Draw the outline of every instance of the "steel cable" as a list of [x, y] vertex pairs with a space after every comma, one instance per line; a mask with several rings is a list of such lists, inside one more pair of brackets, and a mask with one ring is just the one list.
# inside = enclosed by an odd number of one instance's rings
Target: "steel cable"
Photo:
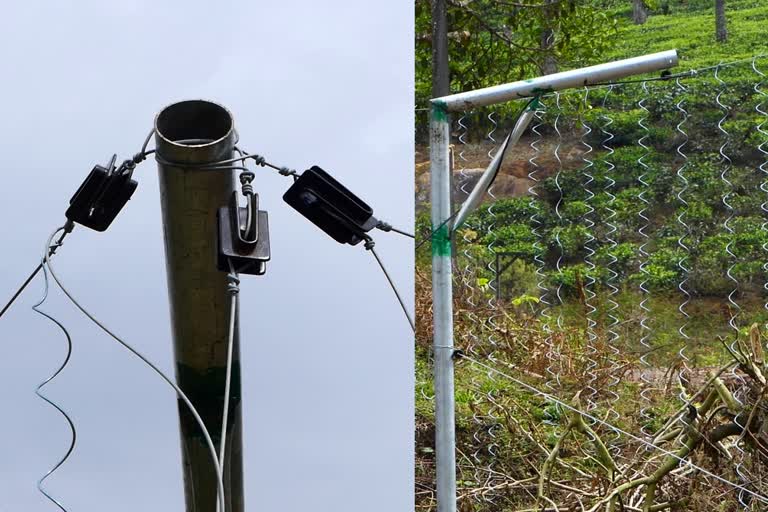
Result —
[[228, 263], [230, 270], [227, 276], [228, 285], [227, 290], [231, 297], [230, 302], [230, 318], [228, 330], [227, 355], [226, 359], [225, 380], [225, 385], [222, 418], [221, 435], [218, 460], [221, 472], [224, 472], [225, 455], [227, 431], [229, 411], [229, 405], [231, 393], [231, 382], [233, 362], [234, 346], [234, 335], [236, 326], [238, 307], [239, 284], [240, 280], [230, 259]]

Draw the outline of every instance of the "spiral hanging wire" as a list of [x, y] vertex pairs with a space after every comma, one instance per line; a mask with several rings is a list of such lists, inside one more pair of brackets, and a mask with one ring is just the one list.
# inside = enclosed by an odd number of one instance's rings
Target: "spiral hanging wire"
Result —
[[[764, 193], [768, 194], [768, 152], [764, 147], [768, 141], [768, 131], [764, 130], [764, 126], [768, 120], [768, 113], [763, 109], [763, 105], [768, 94], [760, 88], [765, 77], [765, 73], [758, 69], [756, 64], [757, 56], [752, 58], [752, 69], [758, 76], [758, 80], [752, 88], [759, 96], [760, 98], [755, 106], [755, 110], [762, 119], [756, 128], [763, 140], [757, 145], [757, 149], [763, 156], [763, 161], [757, 167], [764, 176], [760, 183], [760, 190]], [[740, 424], [738, 415], [733, 421], [741, 427], [741, 433], [735, 443], [737, 449], [745, 442], [745, 438], [749, 430]], [[768, 198], [759, 205], [764, 218], [768, 218]], [[739, 501], [745, 508], [749, 508], [748, 503], [748, 498], [744, 496], [744, 490], [739, 490]], [[764, 219], [760, 226], [761, 231], [768, 232], [768, 220]], [[762, 245], [762, 250], [768, 252], [768, 242]], [[763, 263], [763, 270], [768, 273], [768, 263]], [[768, 290], [768, 282], [763, 284], [763, 288]], [[768, 303], [764, 303], [763, 307], [768, 311]], [[738, 465], [737, 472], [740, 478], [742, 478], [742, 474], [738, 472]], [[740, 460], [739, 463], [744, 462]]]
[[551, 305], [549, 295], [549, 289], [546, 284], [545, 265], [544, 257], [546, 252], [545, 243], [541, 230], [542, 223], [541, 216], [541, 204], [538, 191], [541, 182], [537, 176], [540, 171], [540, 167], [536, 162], [540, 154], [539, 144], [544, 140], [540, 130], [543, 124], [544, 103], [540, 101], [538, 107], [534, 113], [534, 120], [531, 131], [534, 135], [529, 145], [533, 153], [528, 161], [531, 169], [527, 175], [532, 184], [528, 189], [534, 212], [530, 217], [530, 221], [535, 239], [534, 246], [534, 263], [537, 280], [536, 286], [539, 292], [539, 301], [543, 305], [539, 314], [543, 318], [542, 329], [547, 336], [546, 342], [548, 346], [548, 360], [552, 353], [552, 330], [550, 324], [551, 316], [549, 312]]
[[[763, 156], [763, 160], [758, 167], [763, 176], [760, 186], [761, 191], [768, 195], [768, 151], [765, 146], [768, 144], [768, 131], [764, 130], [764, 126], [768, 121], [768, 113], [762, 108], [768, 94], [760, 88], [766, 75], [756, 67], [756, 61], [757, 57], [753, 57], [751, 65], [753, 70], [758, 76], [758, 80], [753, 87], [753, 90], [761, 97], [755, 107], [755, 111], [763, 118], [756, 128], [762, 137], [761, 142], [757, 145], [757, 149]], [[764, 233], [768, 233], [768, 200], [767, 196], [760, 206], [765, 220], [761, 224], [761, 229]], [[738, 444], [744, 443], [748, 431], [745, 427], [736, 443]], [[768, 242], [762, 245], [762, 249], [768, 254]], [[768, 276], [768, 262], [763, 264], [764, 271]], [[765, 290], [768, 290], [768, 280], [763, 286]], [[764, 309], [768, 310], [768, 302], [764, 304]]]
[[[760, 186], [761, 191], [766, 194], [766, 200], [761, 203], [760, 207], [766, 220], [761, 225], [761, 230], [768, 235], [768, 149], [765, 148], [768, 143], [768, 131], [764, 127], [768, 121], [768, 113], [762, 108], [768, 98], [768, 94], [759, 87], [763, 84], [765, 74], [756, 67], [756, 56], [752, 61], [752, 68], [759, 77], [753, 88], [756, 93], [760, 95], [760, 100], [755, 107], [755, 111], [762, 117], [762, 120], [756, 129], [762, 136], [762, 142], [758, 144], [757, 149], [763, 156], [763, 160], [758, 169], [764, 174]], [[768, 276], [768, 261], [763, 266], [765, 275]], [[768, 243], [764, 243], [762, 247], [765, 252], [768, 253]], [[768, 293], [768, 277], [763, 287]], [[768, 301], [764, 305], [764, 309], [768, 312]]]
[[[563, 216], [561, 211], [564, 195], [560, 181], [563, 169], [563, 164], [560, 154], [563, 138], [559, 125], [562, 110], [560, 102], [560, 92], [554, 92], [556, 112], [553, 127], [557, 138], [554, 150], [554, 155], [557, 165], [554, 181], [557, 191], [557, 197], [555, 208], [558, 229], [555, 230], [555, 241], [558, 251], [555, 269], [558, 274], [562, 272], [565, 253], [564, 246], [561, 240], [559, 230], [564, 225]], [[557, 342], [553, 346], [555, 352], [551, 361], [546, 370], [548, 375], [547, 388], [552, 391], [558, 391], [562, 388], [560, 377], [562, 366], [562, 360]], [[562, 308], [564, 304], [562, 292], [563, 285], [561, 279], [555, 291], [557, 309], [556, 326], [557, 333], [562, 337], [564, 328]], [[558, 405], [557, 407], [558, 413], [562, 413]]]
[[[539, 301], [543, 305], [539, 314], [542, 319], [542, 329], [545, 334], [546, 354], [547, 366], [545, 370], [547, 379], [544, 385], [548, 391], [554, 393], [558, 391], [553, 380], [559, 376], [555, 369], [555, 365], [559, 358], [552, 326], [552, 316], [550, 312], [552, 301], [545, 271], [545, 264], [544, 257], [546, 253], [547, 242], [541, 232], [541, 204], [538, 191], [540, 180], [537, 176], [540, 171], [540, 165], [535, 161], [540, 157], [541, 150], [539, 146], [543, 139], [541, 128], [544, 124], [543, 115], [546, 110], [545, 102], [540, 101], [531, 130], [534, 136], [530, 144], [533, 154], [529, 161], [531, 168], [528, 177], [532, 184], [528, 189], [535, 210], [530, 219], [535, 238], [535, 253], [534, 260], [537, 279], [537, 287], [539, 291]], [[545, 422], [551, 421], [545, 418]]]
[[[726, 271], [726, 275], [733, 283], [733, 287], [727, 297], [730, 307], [728, 323], [733, 332], [732, 350], [737, 350], [737, 341], [739, 334], [737, 319], [741, 309], [734, 297], [739, 292], [739, 281], [733, 274], [737, 260], [737, 256], [732, 250], [735, 231], [731, 224], [735, 214], [735, 210], [729, 200], [734, 192], [734, 185], [727, 177], [732, 167], [732, 161], [725, 151], [730, 141], [730, 135], [723, 126], [724, 121], [729, 117], [730, 107], [722, 102], [721, 98], [726, 89], [725, 82], [719, 75], [720, 67], [715, 67], [714, 77], [720, 86], [718, 93], [715, 100], [723, 115], [716, 125], [722, 136], [723, 142], [718, 151], [721, 157], [722, 170], [720, 177], [724, 187], [722, 202], [728, 213], [723, 225], [729, 237], [725, 250], [731, 261]], [[738, 440], [733, 446], [739, 453], [736, 459], [735, 470], [740, 479], [747, 485], [750, 479], [744, 467], [745, 452]], [[746, 511], [750, 506], [748, 495], [741, 489], [738, 494], [738, 501]], [[746, 383], [734, 367], [731, 374], [740, 384], [741, 389], [746, 388]], [[736, 415], [733, 421], [744, 431], [746, 427], [741, 422], [740, 416]], [[738, 393], [734, 393], [734, 399], [742, 405], [738, 397]]]
[[[464, 258], [462, 271], [460, 277], [463, 290], [469, 290], [465, 299], [468, 306], [466, 313], [472, 326], [468, 331], [469, 339], [467, 345], [467, 352], [478, 357], [482, 357], [479, 351], [480, 339], [476, 331], [475, 326], [479, 325], [479, 320], [475, 312], [477, 307], [476, 298], [476, 283], [478, 275], [474, 263], [475, 259], [470, 250], [473, 240], [469, 231], [465, 229], [461, 232], [463, 245], [462, 254]], [[474, 448], [471, 454], [472, 462], [472, 480], [477, 486], [486, 479], [489, 473], [483, 466], [482, 454], [485, 443], [481, 434], [484, 432], [485, 422], [479, 408], [475, 407], [472, 414], [472, 419], [474, 426], [472, 436], [474, 443]], [[458, 159], [460, 182], [459, 188], [466, 198], [471, 191], [471, 177], [467, 171], [466, 165], [468, 161], [467, 154], [467, 146], [469, 134], [468, 116], [465, 112], [457, 119], [458, 133], [457, 139], [458, 147], [454, 153], [458, 155]], [[480, 385], [475, 374], [471, 374], [471, 384], [474, 389], [479, 389]], [[479, 501], [482, 496], [478, 493], [474, 493], [473, 499]], [[470, 218], [464, 226], [472, 228], [472, 221]]]
[[598, 353], [596, 328], [597, 324], [595, 317], [598, 309], [594, 304], [597, 295], [595, 291], [596, 281], [595, 274], [596, 266], [592, 260], [596, 252], [593, 246], [596, 239], [594, 235], [596, 224], [594, 220], [595, 210], [593, 206], [595, 195], [591, 188], [594, 181], [593, 171], [594, 163], [591, 159], [593, 148], [586, 140], [593, 130], [586, 122], [586, 112], [591, 106], [589, 100], [589, 88], [585, 87], [582, 102], [583, 111], [580, 117], [581, 131], [580, 142], [585, 151], [581, 154], [581, 159], [584, 164], [581, 172], [586, 176], [583, 185], [586, 196], [585, 204], [588, 210], [583, 218], [587, 231], [587, 238], [584, 244], [585, 255], [584, 262], [587, 268], [584, 286], [584, 299], [587, 343], [585, 349], [586, 371], [586, 393], [583, 395], [587, 403], [587, 410], [591, 411], [596, 408], [597, 390], [595, 386], [598, 363], [595, 359]]
[[[492, 276], [489, 282], [490, 294], [488, 300], [489, 315], [487, 319], [489, 330], [487, 340], [489, 344], [488, 359], [495, 367], [498, 363], [494, 353], [498, 347], [496, 332], [500, 329], [496, 321], [499, 315], [497, 297], [501, 297], [501, 276], [495, 266], [496, 257], [495, 240], [491, 235], [487, 247], [492, 257], [487, 266]], [[486, 432], [488, 436], [487, 449], [489, 459], [488, 476], [490, 480], [493, 461], [496, 460], [498, 447], [496, 440], [496, 431], [499, 421], [495, 413], [498, 410], [503, 410], [501, 405], [497, 402], [494, 393], [496, 379], [494, 373], [489, 371], [487, 374], [490, 384], [486, 393], [486, 397], [490, 405], [487, 412]], [[499, 124], [495, 118], [495, 114], [492, 110], [487, 116], [487, 120], [491, 123], [491, 127], [485, 138], [492, 144], [486, 155], [491, 161], [496, 151], [497, 141], [494, 136]], [[490, 219], [488, 229], [489, 236], [494, 233], [496, 215], [494, 211], [495, 202], [497, 198], [493, 191], [495, 186], [491, 185], [488, 190], [490, 201], [487, 209]], [[495, 496], [490, 493], [483, 493], [482, 496], [491, 508], [499, 508], [495, 504]]]
[[651, 405], [652, 381], [649, 375], [651, 365], [647, 358], [651, 351], [650, 339], [652, 330], [648, 323], [651, 311], [648, 305], [650, 298], [650, 292], [648, 286], [648, 271], [646, 267], [648, 263], [649, 254], [646, 249], [650, 241], [650, 237], [645, 231], [650, 227], [650, 221], [646, 213], [650, 202], [645, 196], [649, 189], [649, 184], [646, 180], [650, 166], [643, 161], [650, 154], [649, 146], [644, 143], [649, 136], [649, 128], [644, 124], [650, 111], [645, 105], [649, 93], [647, 83], [643, 80], [642, 85], [643, 97], [638, 101], [638, 106], [643, 112], [642, 116], [637, 123], [644, 132], [638, 141], [638, 145], [642, 147], [645, 152], [637, 159], [637, 163], [642, 169], [638, 181], [642, 187], [637, 197], [642, 204], [638, 215], [641, 225], [638, 229], [638, 233], [641, 239], [641, 244], [638, 249], [641, 260], [639, 269], [643, 277], [639, 285], [639, 289], [642, 297], [639, 306], [641, 313], [640, 325], [641, 333], [640, 344], [644, 353], [639, 357], [642, 366], [640, 378], [643, 388], [640, 394], [642, 402], [640, 412], [643, 425], [640, 429], [646, 437], [653, 437], [649, 425], [652, 415], [650, 411]]
[[[54, 504], [63, 512], [67, 512], [62, 503], [47, 492], [43, 485], [44, 482], [65, 463], [72, 453], [75, 447], [77, 436], [76, 429], [72, 420], [63, 408], [42, 393], [42, 389], [62, 372], [69, 362], [72, 352], [72, 340], [70, 334], [63, 324], [51, 315], [40, 309], [40, 308], [47, 299], [49, 294], [49, 282], [48, 271], [44, 264], [42, 268], [44, 280], [44, 291], [40, 300], [31, 308], [37, 313], [41, 315], [56, 325], [62, 332], [66, 339], [66, 353], [64, 358], [54, 373], [38, 385], [35, 391], [36, 395], [58, 411], [63, 416], [67, 423], [71, 434], [71, 441], [65, 453], [37, 482], [37, 487], [38, 491]], [[53, 249], [61, 245], [54, 243], [48, 250]]]
[[[687, 265], [688, 256], [690, 249], [684, 241], [691, 235], [691, 228], [684, 220], [688, 203], [685, 198], [689, 183], [684, 173], [688, 165], [688, 158], [684, 152], [684, 148], [689, 139], [683, 128], [684, 124], [688, 121], [689, 115], [683, 106], [685, 99], [681, 97], [675, 105], [681, 116], [681, 120], [676, 126], [676, 130], [679, 134], [681, 143], [675, 149], [681, 161], [676, 173], [681, 183], [677, 198], [681, 207], [676, 219], [682, 230], [676, 244], [683, 251], [677, 264], [682, 274], [682, 278], [678, 284], [678, 288], [683, 296], [678, 310], [682, 317], [682, 323], [678, 329], [682, 344], [678, 354], [680, 361], [680, 369], [678, 373], [678, 378], [680, 389], [679, 398], [684, 403], [688, 402], [687, 391], [689, 387], [690, 359], [685, 352], [690, 342], [690, 337], [686, 331], [690, 317], [685, 307], [690, 303], [691, 295], [685, 286], [689, 278], [690, 269]], [[676, 83], [677, 91], [681, 96], [688, 90], [682, 85], [678, 77]]]
[[[618, 346], [620, 340], [619, 327], [620, 323], [619, 312], [619, 304], [617, 300], [619, 289], [616, 282], [619, 276], [616, 266], [618, 259], [614, 253], [618, 243], [615, 237], [618, 229], [614, 219], [618, 212], [614, 209], [616, 198], [614, 194], [616, 182], [613, 177], [616, 167], [611, 158], [615, 152], [611, 142], [616, 136], [609, 130], [614, 121], [607, 113], [608, 98], [613, 90], [612, 85], [605, 93], [601, 106], [602, 110], [600, 118], [602, 122], [600, 129], [603, 136], [601, 146], [605, 154], [602, 158], [603, 162], [606, 167], [605, 175], [606, 183], [603, 191], [609, 199], [606, 207], [607, 215], [604, 221], [607, 228], [604, 236], [609, 250], [607, 254], [608, 260], [606, 264], [607, 274], [606, 285], [608, 289], [606, 315], [609, 321], [606, 327], [607, 334], [608, 364], [608, 381], [606, 385], [607, 403], [609, 421], [616, 422], [622, 417], [615, 408], [620, 397], [616, 390], [620, 382], [619, 373], [621, 367], [620, 360], [620, 350]], [[615, 459], [622, 453], [619, 444], [621, 435], [613, 431], [613, 436], [609, 447]]]
[[[556, 307], [557, 313], [554, 326], [547, 335], [552, 341], [548, 343], [551, 354], [547, 354], [546, 380], [543, 384], [551, 398], [559, 395], [562, 389], [560, 378], [562, 371], [562, 359], [560, 355], [560, 347], [558, 343], [564, 332], [563, 307], [565, 303], [563, 299], [563, 285], [561, 279], [555, 290], [555, 296], [551, 305]], [[560, 120], [563, 110], [560, 104], [560, 92], [555, 91], [554, 95], [555, 103], [555, 117], [551, 124], [556, 136], [555, 146], [553, 152], [557, 166], [555, 170], [554, 183], [557, 190], [557, 199], [555, 203], [555, 214], [558, 228], [562, 228], [564, 224], [562, 211], [563, 199], [563, 189], [560, 181], [563, 171], [563, 163], [560, 152], [563, 142], [563, 135], [560, 129]], [[559, 273], [563, 271], [563, 261], [565, 257], [565, 249], [560, 238], [560, 230], [555, 229], [555, 243], [557, 247], [557, 259], [555, 263], [555, 271]], [[558, 418], [563, 417], [565, 413], [558, 400], [547, 400], [554, 409]], [[558, 423], [554, 419], [551, 423]], [[560, 433], [558, 437], [564, 434]]]
[[[457, 140], [459, 145], [458, 152], [459, 169], [458, 172], [460, 179], [459, 189], [462, 193], [464, 197], [468, 197], [471, 191], [471, 185], [470, 178], [466, 168], [466, 149], [468, 133], [467, 114], [463, 114], [457, 119], [458, 131], [458, 135]], [[475, 304], [474, 297], [475, 288], [473, 282], [475, 280], [476, 272], [471, 264], [473, 257], [469, 249], [473, 240], [468, 233], [464, 230], [462, 238], [464, 245], [462, 253], [464, 257], [464, 265], [460, 275], [463, 288], [471, 290], [466, 299], [469, 304], [469, 314], [474, 315]], [[467, 227], [471, 227], [471, 219], [466, 222]]]

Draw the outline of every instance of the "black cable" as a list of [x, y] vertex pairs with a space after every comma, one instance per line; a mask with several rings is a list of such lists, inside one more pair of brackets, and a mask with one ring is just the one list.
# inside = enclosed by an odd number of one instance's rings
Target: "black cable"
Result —
[[[0, 318], [2, 317], [29, 284], [43, 267], [43, 262], [41, 262], [28, 277], [3, 308], [0, 312]], [[71, 232], [74, 227], [74, 223], [68, 220], [64, 226], [64, 230], [55, 244], [51, 246], [49, 255], [53, 256], [58, 248], [62, 245], [63, 241], [67, 234]]]
[[42, 268], [44, 264], [40, 263], [15, 293], [4, 307], [0, 313], [0, 318], [1, 318], [27, 286], [34, 278]]
[[391, 227], [391, 231], [413, 239], [415, 239], [415, 235], [398, 229], [393, 227]]
[[416, 245], [414, 250], [416, 251], [423, 245], [428, 241], [432, 240], [435, 234], [436, 233], [449, 222], [454, 219], [459, 212], [459, 209], [446, 219], [439, 225], [429, 233], [429, 235]]

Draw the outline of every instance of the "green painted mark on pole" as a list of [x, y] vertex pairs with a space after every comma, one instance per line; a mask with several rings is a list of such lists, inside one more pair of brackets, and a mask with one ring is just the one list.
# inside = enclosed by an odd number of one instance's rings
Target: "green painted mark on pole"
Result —
[[541, 87], [543, 88], [536, 87], [531, 90], [531, 93], [537, 96], [554, 92], [554, 88], [550, 86], [551, 87]]
[[448, 116], [445, 102], [441, 100], [434, 100], [431, 102], [432, 106], [432, 120], [439, 122], [447, 122]]
[[446, 224], [433, 231], [432, 238], [432, 245], [432, 256], [451, 256], [451, 248], [450, 229]]

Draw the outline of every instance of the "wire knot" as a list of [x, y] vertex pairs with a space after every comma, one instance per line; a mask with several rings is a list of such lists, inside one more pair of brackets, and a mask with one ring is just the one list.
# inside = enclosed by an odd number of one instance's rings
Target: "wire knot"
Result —
[[280, 175], [287, 176], [297, 176], [297, 172], [294, 170], [290, 169], [287, 167], [281, 167], [278, 171]]
[[239, 292], [239, 286], [240, 280], [237, 274], [233, 272], [227, 274], [228, 281], [227, 292], [232, 295], [237, 295]]
[[376, 226], [376, 228], [382, 231], [388, 232], [392, 230], [392, 226], [388, 223], [384, 221], [379, 221]]
[[246, 196], [250, 196], [254, 194], [254, 190], [252, 184], [251, 184], [255, 177], [255, 173], [251, 171], [247, 170], [240, 173], [239, 177], [241, 185], [242, 194]]
[[134, 165], [138, 164], [144, 161], [147, 157], [147, 155], [142, 151], [143, 152], [136, 153], [132, 158]]
[[375, 244], [374, 240], [372, 238], [368, 237], [365, 239], [365, 243], [364, 246], [366, 250], [371, 250], [374, 248]]
[[252, 158], [256, 164], [260, 166], [264, 166], [266, 163], [265, 157], [260, 155], [253, 155]]

